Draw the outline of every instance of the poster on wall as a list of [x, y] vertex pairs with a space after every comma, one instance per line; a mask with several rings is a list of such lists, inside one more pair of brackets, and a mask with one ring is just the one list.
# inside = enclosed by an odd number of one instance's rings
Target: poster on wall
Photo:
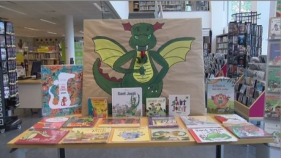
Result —
[[43, 65], [41, 68], [41, 79], [43, 95], [43, 101], [42, 116], [60, 116], [76, 114], [81, 114], [82, 90], [82, 77], [83, 65]]
[[142, 87], [142, 101], [144, 104], [147, 98], [167, 97], [174, 94], [190, 94], [191, 98], [191, 114], [198, 115], [205, 113], [204, 82], [204, 75], [202, 39], [202, 28], [201, 19], [133, 19], [131, 20], [84, 20], [84, 63], [83, 78], [84, 82], [83, 87], [83, 108], [82, 113], [87, 116], [87, 99], [92, 96], [103, 97], [108, 97], [111, 104], [111, 92], [112, 88]]

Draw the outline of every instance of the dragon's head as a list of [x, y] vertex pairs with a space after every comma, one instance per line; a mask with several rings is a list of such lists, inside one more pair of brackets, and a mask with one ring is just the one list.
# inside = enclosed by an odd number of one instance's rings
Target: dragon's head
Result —
[[123, 23], [124, 30], [127, 31], [131, 31], [132, 36], [131, 37], [129, 43], [131, 48], [132, 48], [138, 51], [144, 51], [152, 49], [156, 44], [157, 42], [157, 40], [154, 34], [155, 31], [159, 29], [162, 29], [162, 25], [163, 27], [164, 23], [158, 23], [158, 22], [153, 25], [148, 23], [138, 23], [133, 25], [133, 26], [129, 23]]

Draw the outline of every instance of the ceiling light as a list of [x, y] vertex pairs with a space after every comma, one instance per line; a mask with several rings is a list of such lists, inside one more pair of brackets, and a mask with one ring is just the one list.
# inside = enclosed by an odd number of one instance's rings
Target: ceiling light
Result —
[[49, 21], [44, 19], [40, 19], [41, 21], [49, 23], [56, 25], [56, 23], [54, 22]]
[[47, 33], [52, 34], [56, 34], [58, 33], [52, 32], [48, 32]]
[[0, 5], [0, 9], [1, 8], [11, 11], [15, 12], [19, 14], [26, 15], [25, 13], [11, 9], [4, 6]]
[[96, 7], [98, 10], [102, 11], [102, 8], [100, 7], [101, 6], [96, 3], [93, 3]]
[[26, 29], [28, 29], [34, 31], [40, 31], [38, 29], [27, 27], [23, 27]]

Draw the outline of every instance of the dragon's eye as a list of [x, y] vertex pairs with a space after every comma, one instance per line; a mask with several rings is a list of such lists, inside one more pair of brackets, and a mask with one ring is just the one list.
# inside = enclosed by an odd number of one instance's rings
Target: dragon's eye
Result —
[[149, 40], [151, 37], [151, 33], [148, 37]]
[[134, 36], [136, 40], [137, 38], [138, 40], [138, 36]]

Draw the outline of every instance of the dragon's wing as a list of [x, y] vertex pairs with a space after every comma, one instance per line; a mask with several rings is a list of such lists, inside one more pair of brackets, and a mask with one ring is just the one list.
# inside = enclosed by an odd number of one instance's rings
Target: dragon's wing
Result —
[[95, 45], [95, 52], [99, 54], [101, 58], [102, 61], [108, 65], [113, 68], [113, 66], [117, 59], [123, 55], [127, 52], [125, 48], [116, 41], [112, 39], [106, 37], [98, 36], [93, 38], [93, 41]]
[[192, 37], [185, 37], [183, 38], [178, 38], [171, 40], [167, 42], [158, 49], [158, 51], [162, 57], [166, 60], [170, 67], [179, 62], [185, 61], [187, 53], [189, 52], [191, 47], [191, 43], [196, 39]]

